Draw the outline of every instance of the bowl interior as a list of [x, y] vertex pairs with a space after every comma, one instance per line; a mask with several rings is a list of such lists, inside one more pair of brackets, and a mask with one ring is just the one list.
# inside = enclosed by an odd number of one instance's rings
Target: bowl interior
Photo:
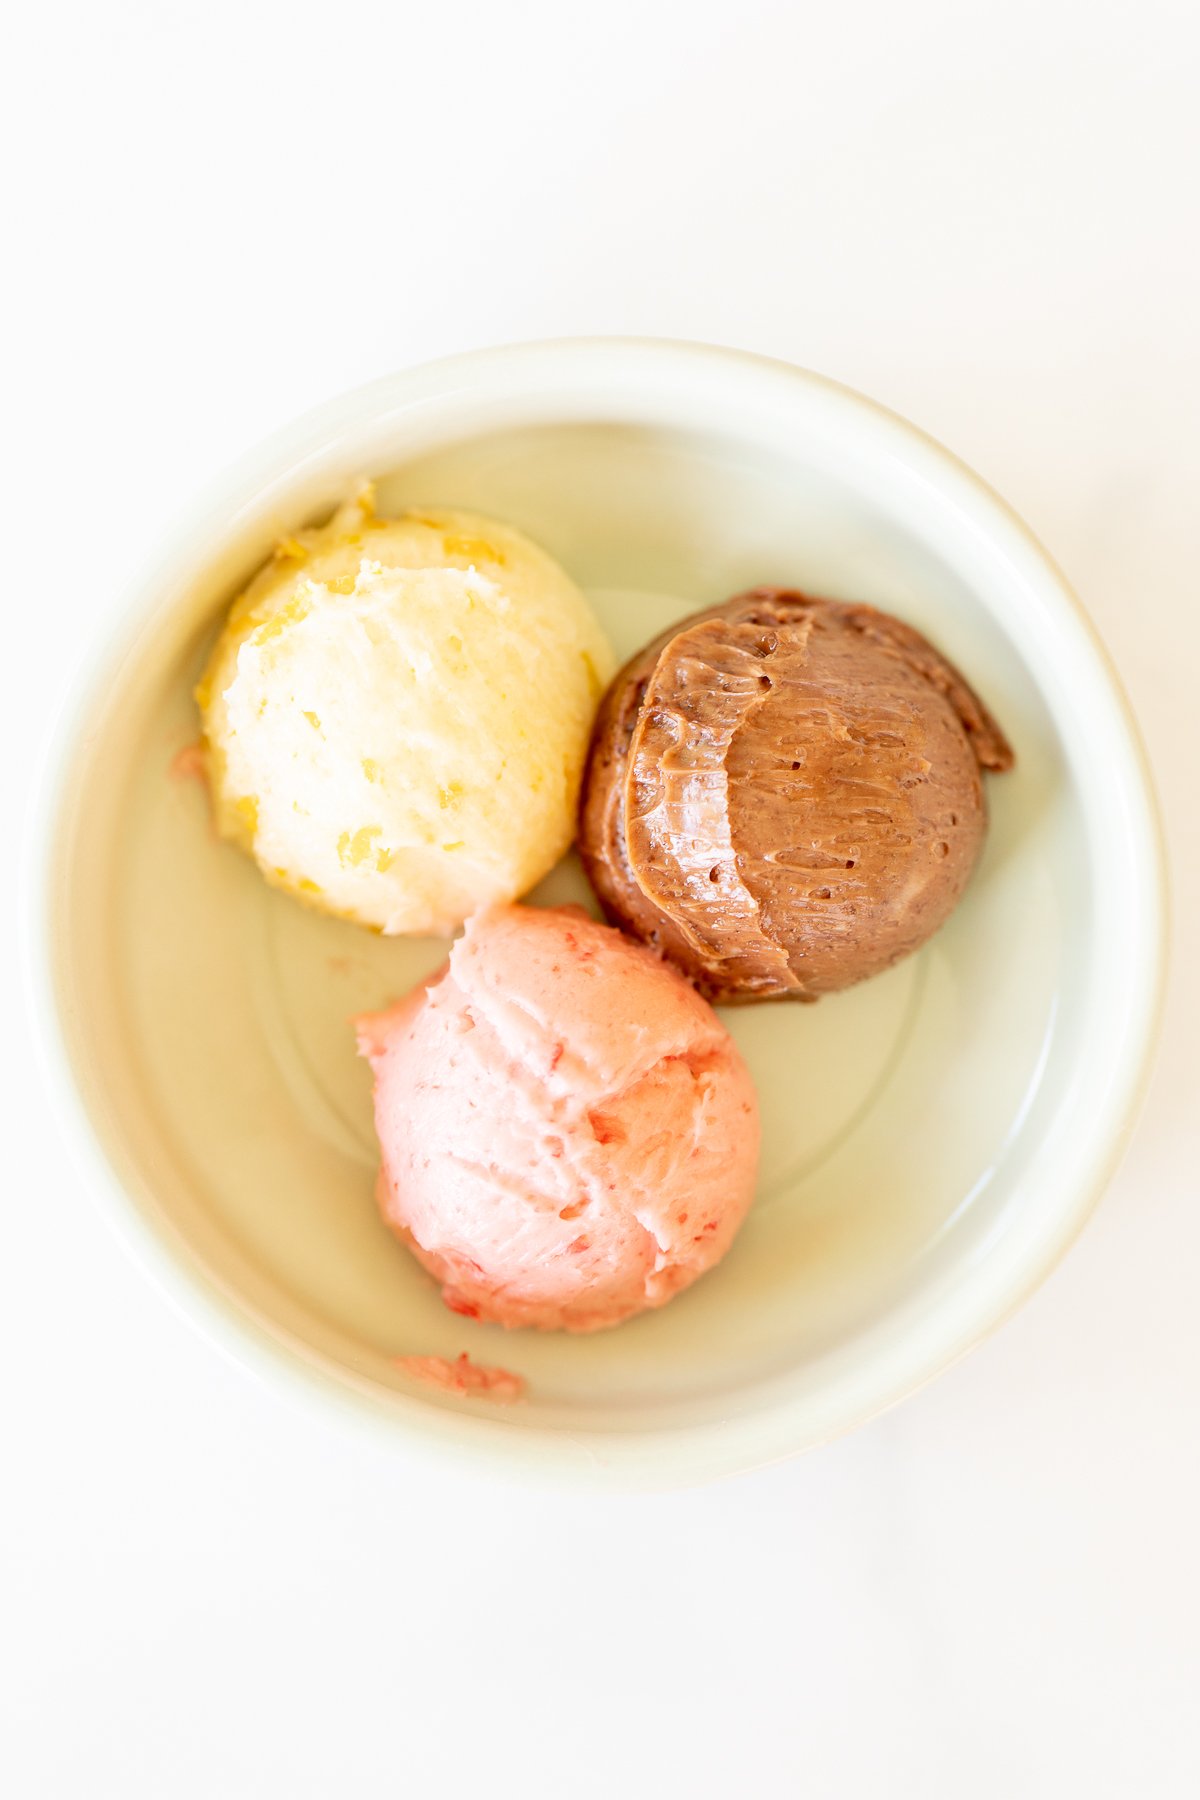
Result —
[[[202, 785], [173, 772], [173, 761], [198, 733], [191, 689], [221, 610], [268, 550], [275, 533], [328, 512], [352, 467], [347, 451], [226, 539], [207, 541], [126, 643], [83, 727], [61, 823], [55, 936], [59, 988], [75, 1074], [110, 1161], [153, 1230], [244, 1323], [392, 1412], [453, 1433], [463, 1426], [510, 1440], [533, 1434], [598, 1455], [649, 1434], [731, 1431], [784, 1398], [809, 1404], [798, 1442], [840, 1422], [821, 1398], [938, 1307], [1003, 1238], [1027, 1201], [1024, 1182], [1078, 1061], [1095, 930], [1091, 836], [1050, 688], [962, 559], [880, 499], [866, 473], [832, 469], [817, 445], [765, 446], [733, 430], [600, 419], [459, 431], [427, 450], [371, 451], [381, 510], [435, 502], [497, 514], [540, 541], [586, 589], [621, 656], [675, 618], [755, 583], [777, 582], [890, 608], [922, 629], [964, 669], [999, 717], [1017, 749], [1016, 771], [987, 783], [992, 825], [984, 857], [954, 918], [924, 951], [883, 977], [816, 1005], [737, 1008], [724, 1014], [759, 1084], [766, 1132], [758, 1201], [727, 1262], [672, 1305], [612, 1332], [584, 1338], [504, 1332], [457, 1318], [376, 1215], [369, 1072], [355, 1054], [350, 1016], [396, 997], [440, 963], [443, 944], [386, 939], [319, 917], [264, 885], [247, 859], [212, 838]], [[463, 1352], [526, 1376], [529, 1400], [504, 1412], [421, 1389], [394, 1366], [398, 1354]], [[572, 858], [533, 897], [590, 898]]]

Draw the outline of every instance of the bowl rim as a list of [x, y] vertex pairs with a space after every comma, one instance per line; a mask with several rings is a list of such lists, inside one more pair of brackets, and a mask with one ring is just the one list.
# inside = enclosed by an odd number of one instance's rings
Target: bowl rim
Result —
[[[173, 1307], [232, 1361], [303, 1399], [322, 1398], [341, 1418], [388, 1425], [399, 1443], [421, 1438], [470, 1463], [505, 1464], [518, 1475], [628, 1488], [673, 1486], [734, 1473], [784, 1459], [856, 1428], [934, 1379], [1009, 1317], [1051, 1272], [1086, 1223], [1124, 1152], [1146, 1091], [1165, 993], [1168, 937], [1166, 859], [1160, 811], [1142, 736], [1116, 670], [1085, 609], [1054, 561], [1014, 510], [952, 452], [889, 408], [822, 374], [754, 353], [695, 341], [638, 337], [584, 337], [510, 343], [421, 363], [355, 387], [304, 412], [249, 449], [161, 534], [157, 548], [88, 640], [54, 708], [31, 789], [27, 826], [23, 970], [35, 1052], [83, 1184], [128, 1252]], [[106, 674], [128, 633], [205, 542], [269, 489], [293, 479], [308, 457], [386, 410], [460, 395], [485, 379], [553, 383], [572, 367], [589, 365], [596, 376], [652, 374], [682, 391], [690, 381], [767, 384], [783, 399], [803, 391], [855, 418], [862, 433], [890, 438], [889, 449], [1016, 565], [1042, 605], [1069, 621], [1092, 660], [1091, 677], [1112, 711], [1111, 755], [1120, 754], [1129, 873], [1143, 930], [1131, 946], [1140, 974], [1112, 1055], [1106, 1116], [1097, 1119], [1090, 1166], [1065, 1194], [1033, 1254], [991, 1287], [971, 1318], [936, 1314], [905, 1358], [881, 1356], [867, 1378], [842, 1379], [840, 1400], [815, 1409], [801, 1398], [783, 1399], [736, 1420], [638, 1432], [574, 1433], [538, 1425], [514, 1429], [479, 1406], [451, 1411], [414, 1401], [387, 1405], [347, 1371], [337, 1371], [238, 1305], [161, 1237], [130, 1197], [109, 1158], [74, 1076], [55, 971], [54, 933], [57, 832], [82, 739]]]

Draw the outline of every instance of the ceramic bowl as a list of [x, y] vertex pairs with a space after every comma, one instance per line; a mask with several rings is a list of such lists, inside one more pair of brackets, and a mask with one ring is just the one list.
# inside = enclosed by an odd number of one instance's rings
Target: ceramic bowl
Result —
[[[1104, 652], [1062, 577], [1013, 513], [947, 451], [865, 398], [796, 368], [691, 344], [589, 341], [527, 345], [470, 355], [383, 379], [298, 421], [245, 461], [167, 548], [113, 625], [70, 706], [46, 788], [37, 1011], [49, 1030], [49, 1063], [93, 1190], [149, 1268], [211, 1335], [308, 1396], [350, 1405], [409, 1442], [560, 1474], [642, 1485], [692, 1481], [801, 1451], [889, 1406], [952, 1362], [1031, 1292], [1082, 1226], [1128, 1134], [1153, 1035], [1163, 964], [1161, 857], [1154, 804], [1136, 730]], [[506, 1332], [459, 1319], [377, 1217], [368, 1069], [356, 1057], [349, 1016], [395, 997], [439, 964], [444, 945], [380, 937], [319, 917], [265, 885], [242, 854], [213, 840], [201, 785], [172, 777], [173, 761], [198, 732], [190, 691], [223, 609], [284, 533], [324, 517], [360, 475], [377, 478], [380, 509], [439, 502], [508, 519], [546, 547], [587, 590], [622, 657], [675, 618], [760, 582], [873, 603], [912, 621], [961, 666], [1003, 723], [1018, 754], [1014, 773], [988, 782], [992, 821], [986, 851], [957, 913], [923, 952], [881, 977], [813, 1006], [751, 1006], [726, 1015], [758, 1082], [766, 1131], [760, 1193], [728, 1260], [670, 1306], [591, 1338]], [[398, 1355], [463, 1352], [524, 1375], [529, 1398], [507, 1409], [422, 1388], [396, 1367]], [[587, 897], [579, 868], [568, 860], [533, 898]]]

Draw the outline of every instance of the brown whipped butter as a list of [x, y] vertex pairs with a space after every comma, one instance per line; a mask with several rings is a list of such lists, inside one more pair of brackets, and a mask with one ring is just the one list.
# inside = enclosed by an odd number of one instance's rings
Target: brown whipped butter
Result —
[[726, 1002], [781, 997], [812, 999], [882, 971], [925, 942], [953, 911], [975, 862], [987, 827], [981, 770], [1006, 771], [1014, 758], [1004, 735], [960, 674], [916, 630], [869, 606], [812, 599], [794, 591], [761, 587], [681, 622], [638, 653], [614, 679], [597, 717], [581, 801], [580, 847], [586, 870], [611, 920], [662, 950], [712, 1000]]

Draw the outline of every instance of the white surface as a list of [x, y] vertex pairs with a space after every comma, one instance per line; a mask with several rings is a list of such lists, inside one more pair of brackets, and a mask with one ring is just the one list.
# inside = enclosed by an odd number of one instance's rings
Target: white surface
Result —
[[128, 1267], [73, 1182], [25, 1057], [16, 1001], [5, 994], [3, 1055], [19, 1079], [9, 1120], [3, 1272], [5, 1689], [15, 1720], [0, 1751], [3, 1786], [19, 1796], [306, 1796], [513, 1792], [980, 1796], [1191, 1796], [1200, 1782], [1197, 1395], [1195, 1100], [1200, 882], [1191, 747], [1197, 487], [1196, 28], [1185, 3], [1082, 7], [1065, 0], [981, 10], [928, 0], [812, 12], [779, 5], [678, 6], [530, 7], [150, 7], [26, 9], [3, 115], [21, 251], [5, 286], [9, 648], [4, 779], [14, 808], [61, 675], [168, 518], [224, 461], [307, 403], [384, 368], [485, 341], [564, 332], [641, 331], [722, 339], [794, 358], [871, 391], [950, 443], [1024, 512], [1089, 603], [1139, 705], [1163, 786], [1178, 888], [1176, 962], [1160, 1069], [1135, 1146], [1094, 1223], [1062, 1269], [1004, 1332], [904, 1409], [808, 1460], [680, 1498], [568, 1501], [455, 1478], [292, 1410], [213, 1358]]

